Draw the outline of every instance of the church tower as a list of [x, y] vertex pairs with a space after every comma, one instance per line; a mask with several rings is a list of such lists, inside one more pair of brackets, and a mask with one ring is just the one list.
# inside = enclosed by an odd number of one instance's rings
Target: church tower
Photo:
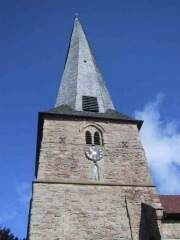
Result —
[[145, 155], [139, 136], [139, 131], [142, 125], [142, 121], [134, 119], [116, 111], [113, 104], [100, 71], [97, 66], [85, 34], [79, 20], [75, 18], [63, 74], [54, 108], [46, 112], [39, 112], [36, 163], [36, 178], [33, 184], [33, 191], [29, 217], [28, 240], [125, 240], [129, 239], [136, 240], [160, 239], [162, 210], [159, 198], [150, 176]]

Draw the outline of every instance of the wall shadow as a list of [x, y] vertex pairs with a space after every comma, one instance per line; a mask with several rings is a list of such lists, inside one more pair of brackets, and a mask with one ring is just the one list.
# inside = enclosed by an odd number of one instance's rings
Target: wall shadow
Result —
[[146, 204], [142, 203], [141, 206], [141, 214], [140, 225], [139, 236], [139, 240], [160, 240], [161, 238], [160, 231], [159, 233], [159, 228], [157, 222], [157, 217], [156, 212], [154, 208]]

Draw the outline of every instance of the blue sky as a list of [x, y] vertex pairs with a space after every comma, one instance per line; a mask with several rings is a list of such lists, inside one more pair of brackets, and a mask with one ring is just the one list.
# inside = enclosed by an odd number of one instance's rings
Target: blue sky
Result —
[[[57, 91], [64, 64], [74, 13], [79, 12], [81, 22], [86, 32], [115, 105], [118, 110], [124, 113], [146, 119], [141, 135], [145, 147], [155, 183], [158, 185], [158, 190], [162, 193], [180, 193], [180, 190], [176, 180], [180, 177], [180, 156], [178, 148], [180, 143], [179, 112], [180, 99], [180, 0], [118, 0], [108, 1], [100, 0], [96, 1], [88, 0], [65, 1], [53, 0], [25, 0], [0, 0], [0, 117], [0, 161], [1, 165], [0, 184], [1, 191], [0, 204], [0, 225], [9, 226], [18, 236], [25, 237], [29, 202], [29, 193], [31, 189], [31, 182], [34, 178], [35, 153], [37, 121], [37, 113], [50, 108], [54, 105]], [[166, 181], [175, 176], [174, 186], [165, 189], [162, 186], [162, 181]], [[158, 166], [155, 160], [157, 152], [162, 154], [158, 154]], [[172, 145], [171, 151], [162, 151]], [[156, 170], [160, 168], [165, 170], [161, 174]], [[162, 180], [159, 175], [163, 176]]]

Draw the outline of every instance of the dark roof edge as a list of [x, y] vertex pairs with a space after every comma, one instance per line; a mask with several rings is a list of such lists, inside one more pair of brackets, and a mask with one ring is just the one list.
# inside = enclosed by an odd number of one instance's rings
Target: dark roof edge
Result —
[[39, 112], [39, 117], [47, 116], [57, 118], [61, 117], [72, 118], [77, 118], [81, 119], [86, 118], [86, 119], [91, 118], [89, 119], [105, 120], [105, 121], [107, 120], [115, 122], [121, 122], [135, 124], [137, 125], [139, 131], [141, 129], [143, 122], [143, 120], [130, 119], [116, 118], [110, 117], [106, 117], [95, 115], [97, 116], [85, 115], [81, 115], [73, 113], [73, 114], [64, 113], [60, 113], [44, 112]]

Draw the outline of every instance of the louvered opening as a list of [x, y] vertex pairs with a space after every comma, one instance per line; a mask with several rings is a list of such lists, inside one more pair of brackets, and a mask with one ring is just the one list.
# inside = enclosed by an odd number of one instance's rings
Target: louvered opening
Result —
[[85, 136], [86, 140], [86, 144], [92, 144], [92, 137], [90, 132], [88, 131], [87, 130]]
[[100, 141], [100, 136], [98, 132], [96, 131], [94, 134], [94, 144], [96, 145], [100, 145], [101, 144]]
[[86, 96], [82, 96], [82, 103], [83, 111], [95, 112], [99, 112], [99, 109], [97, 99], [96, 97]]

